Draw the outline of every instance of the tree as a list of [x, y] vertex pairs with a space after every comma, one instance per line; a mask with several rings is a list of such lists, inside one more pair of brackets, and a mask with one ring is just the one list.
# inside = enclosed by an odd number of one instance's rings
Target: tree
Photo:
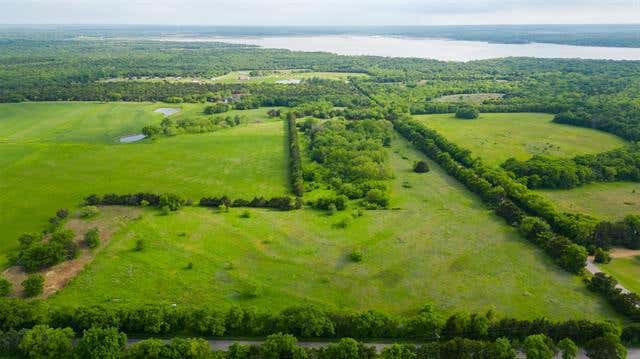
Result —
[[0, 297], [4, 297], [8, 295], [10, 293], [12, 285], [8, 280], [4, 278], [0, 278]]
[[620, 342], [618, 337], [609, 334], [603, 337], [596, 338], [588, 342], [585, 346], [587, 356], [592, 359], [622, 359], [626, 358], [627, 350]]
[[611, 257], [608, 251], [606, 251], [601, 248], [597, 248], [595, 251], [594, 256], [594, 261], [597, 263], [608, 263], [611, 261]]
[[45, 280], [43, 275], [39, 274], [30, 275], [21, 283], [23, 287], [25, 295], [28, 297], [33, 297], [42, 294]]
[[99, 230], [96, 226], [85, 233], [84, 239], [87, 246], [92, 249], [97, 248], [100, 242]]
[[535, 335], [531, 335], [525, 338], [523, 345], [523, 350], [526, 354], [528, 359], [552, 359], [555, 353], [553, 342], [550, 338], [545, 335], [541, 334], [537, 334]]
[[156, 125], [147, 125], [142, 128], [142, 134], [148, 138], [152, 138], [161, 134], [163, 130], [160, 126]]
[[562, 249], [561, 254], [559, 261], [564, 268], [570, 271], [575, 273], [579, 273], [585, 266], [588, 255], [587, 251], [584, 247], [574, 243], [573, 243], [566, 246]]
[[381, 352], [380, 358], [385, 359], [412, 359], [417, 357], [415, 352], [415, 348], [413, 346], [402, 344], [392, 344], [392, 345], [385, 347]]
[[296, 335], [304, 337], [321, 336], [333, 335], [335, 331], [333, 323], [329, 318], [326, 313], [314, 306], [308, 305], [301, 305], [288, 308], [282, 311], [280, 315], [280, 328], [284, 331]]
[[463, 106], [459, 108], [458, 109], [455, 114], [455, 117], [461, 119], [475, 119], [479, 117], [479, 112], [476, 108], [469, 106]]
[[268, 336], [260, 347], [261, 358], [266, 359], [303, 359], [308, 357], [305, 351], [297, 345], [297, 340], [294, 336], [280, 333], [276, 333]]
[[425, 173], [430, 171], [430, 169], [427, 162], [423, 160], [419, 160], [421, 161], [417, 161], [414, 166], [414, 172], [419, 173]]
[[31, 329], [26, 331], [19, 345], [20, 350], [25, 357], [38, 359], [47, 358], [55, 359], [62, 358], [71, 358], [73, 349], [72, 342], [74, 335], [73, 330], [69, 328], [59, 329], [51, 328], [45, 325], [36, 325]]
[[578, 348], [576, 344], [570, 339], [569, 338], [565, 338], [561, 340], [557, 343], [558, 348], [562, 351], [562, 359], [572, 359], [576, 358], [578, 352]]
[[114, 328], [91, 328], [84, 331], [82, 337], [78, 342], [76, 349], [76, 352], [80, 358], [99, 359], [115, 359], [120, 358], [121, 354], [125, 347], [127, 339], [126, 334], [120, 332]]

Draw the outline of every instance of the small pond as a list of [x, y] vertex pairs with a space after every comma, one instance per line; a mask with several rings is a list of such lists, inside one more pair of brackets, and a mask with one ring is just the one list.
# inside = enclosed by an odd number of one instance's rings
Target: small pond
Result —
[[182, 109], [178, 108], [159, 108], [154, 111], [154, 112], [158, 113], [162, 113], [164, 116], [168, 116], [167, 117], [179, 112]]
[[139, 141], [145, 138], [146, 136], [142, 134], [137, 134], [135, 135], [131, 135], [123, 137], [122, 136], [119, 140], [120, 143], [130, 143]]

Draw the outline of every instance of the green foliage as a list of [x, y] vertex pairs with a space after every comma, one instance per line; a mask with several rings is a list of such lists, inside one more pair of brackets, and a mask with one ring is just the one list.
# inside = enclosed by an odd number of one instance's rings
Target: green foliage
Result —
[[430, 169], [427, 162], [423, 160], [420, 160], [415, 163], [413, 168], [414, 172], [419, 173], [426, 173], [430, 171]]
[[588, 342], [585, 347], [587, 356], [592, 359], [624, 359], [627, 355], [627, 350], [620, 342], [618, 337], [611, 335], [607, 335], [607, 336], [596, 338]]
[[0, 297], [5, 297], [10, 293], [12, 285], [8, 280], [4, 278], [0, 278]]
[[468, 106], [465, 106], [461, 107], [456, 110], [455, 117], [461, 119], [475, 119], [479, 117], [479, 112], [476, 108]]
[[43, 275], [39, 274], [32, 274], [27, 277], [21, 284], [23, 287], [24, 293], [26, 297], [34, 297], [42, 294], [45, 280]]
[[283, 358], [300, 359], [307, 358], [307, 354], [301, 347], [297, 346], [297, 339], [292, 335], [277, 333], [268, 336], [260, 347], [260, 357], [266, 359], [279, 359]]
[[115, 328], [91, 328], [84, 331], [82, 337], [78, 342], [75, 351], [80, 358], [95, 359], [117, 359], [121, 357], [121, 354], [124, 350], [127, 340], [126, 334], [120, 332]]
[[80, 210], [80, 217], [86, 219], [95, 217], [99, 214], [99, 210], [96, 206], [90, 205], [86, 206], [83, 206]]
[[100, 243], [100, 239], [99, 230], [96, 226], [86, 232], [85, 235], [84, 239], [85, 243], [89, 248], [94, 249], [98, 247]]
[[205, 107], [204, 112], [204, 113], [208, 115], [222, 113], [226, 112], [230, 110], [230, 106], [228, 104], [224, 103], [216, 103], [216, 104], [209, 106]]
[[26, 358], [42, 359], [47, 358], [55, 359], [64, 358], [73, 358], [73, 351], [72, 340], [74, 336], [73, 330], [69, 328], [59, 329], [51, 328], [45, 325], [36, 325], [31, 329], [26, 331], [19, 345], [20, 350]]
[[572, 340], [568, 338], [563, 338], [565, 339], [560, 340], [557, 344], [558, 349], [562, 352], [562, 359], [575, 359], [578, 353], [579, 348], [578, 347]]
[[145, 247], [145, 243], [144, 239], [140, 238], [138, 239], [137, 239], [135, 243], [135, 247], [134, 250], [138, 252], [143, 251]]
[[606, 251], [601, 248], [596, 248], [594, 255], [594, 261], [597, 263], [601, 263], [605, 264], [610, 262], [611, 260], [611, 256], [608, 251]]
[[363, 256], [364, 256], [363, 252], [359, 250], [355, 250], [349, 254], [349, 259], [353, 262], [360, 262], [363, 260]]
[[552, 359], [555, 354], [555, 346], [552, 340], [548, 337], [542, 334], [538, 334], [534, 335], [531, 335], [525, 338], [523, 345], [523, 349], [528, 359]]

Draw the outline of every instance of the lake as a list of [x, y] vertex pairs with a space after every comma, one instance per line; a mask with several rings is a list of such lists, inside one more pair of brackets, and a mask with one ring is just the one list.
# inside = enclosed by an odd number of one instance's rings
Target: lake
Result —
[[542, 43], [514, 44], [506, 44], [475, 41], [464, 41], [429, 38], [419, 38], [384, 36], [330, 35], [312, 36], [227, 37], [210, 36], [186, 37], [162, 37], [155, 40], [194, 42], [219, 42], [254, 45], [269, 48], [276, 48], [311, 52], [316, 51], [329, 52], [342, 55], [369, 55], [391, 57], [407, 57], [426, 58], [447, 61], [465, 61], [507, 57], [569, 58], [625, 60], [640, 60], [640, 48], [578, 46]]

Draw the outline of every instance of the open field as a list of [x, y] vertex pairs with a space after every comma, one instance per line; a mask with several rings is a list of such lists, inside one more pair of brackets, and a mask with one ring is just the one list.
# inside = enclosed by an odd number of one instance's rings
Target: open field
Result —
[[434, 129], [450, 140], [470, 150], [488, 164], [498, 165], [511, 157], [521, 160], [525, 160], [536, 154], [558, 157], [570, 157], [581, 154], [597, 153], [613, 149], [622, 146], [625, 142], [613, 135], [589, 129], [566, 125], [551, 123], [553, 115], [532, 113], [482, 113], [477, 120], [465, 120], [457, 119], [451, 114], [426, 115], [414, 116], [429, 127]]
[[[251, 209], [232, 209], [227, 213], [201, 208], [186, 208], [174, 214], [162, 216], [151, 210], [115, 234], [100, 256], [65, 289], [49, 300], [56, 305], [71, 305], [98, 303], [121, 305], [146, 302], [188, 304], [207, 304], [224, 307], [234, 304], [276, 310], [297, 303], [311, 302], [346, 309], [376, 309], [398, 313], [411, 313], [430, 301], [448, 313], [461, 310], [484, 311], [492, 308], [502, 315], [530, 318], [544, 315], [554, 319], [593, 318], [618, 318], [604, 301], [588, 291], [581, 281], [556, 267], [546, 255], [522, 239], [462, 186], [430, 161], [432, 171], [426, 175], [411, 172], [413, 161], [425, 158], [403, 140], [395, 139], [391, 155], [396, 177], [392, 185], [394, 210], [366, 211], [345, 228], [338, 228], [334, 225], [352, 213], [351, 209], [331, 216], [323, 212], [308, 209], [286, 212]], [[356, 248], [364, 253], [363, 262], [353, 263], [347, 257]], [[137, 238], [145, 238], [145, 249], [139, 253], [133, 250]], [[251, 218], [240, 217], [247, 210]]]
[[101, 82], [122, 82], [133, 81], [156, 82], [201, 83], [277, 83], [278, 81], [295, 80], [304, 80], [314, 78], [326, 79], [331, 80], [346, 81], [350, 77], [368, 77], [368, 75], [363, 73], [337, 72], [320, 72], [301, 70], [264, 70], [258, 75], [254, 76], [250, 76], [250, 71], [234, 71], [222, 76], [212, 78], [190, 77], [147, 77], [125, 78], [114, 78], [103, 80]]
[[[152, 113], [154, 109], [168, 106], [161, 104], [131, 104], [67, 103], [45, 104], [24, 103], [0, 105], [0, 138], [5, 139], [0, 145], [0, 229], [0, 265], [5, 266], [7, 252], [17, 246], [17, 237], [24, 232], [39, 231], [45, 224], [47, 219], [60, 207], [74, 208], [86, 196], [93, 193], [173, 192], [195, 200], [204, 195], [228, 195], [234, 197], [251, 197], [257, 194], [272, 196], [288, 193], [288, 186], [283, 124], [278, 121], [267, 122], [266, 109], [247, 111], [250, 116], [263, 118], [265, 122], [250, 124], [206, 134], [165, 137], [128, 144], [116, 143], [118, 136], [129, 133], [138, 133], [144, 123], [162, 120], [162, 115]], [[197, 105], [185, 105], [185, 112], [196, 110]], [[59, 131], [50, 121], [57, 122], [65, 131]]]
[[614, 258], [611, 263], [604, 265], [599, 263], [598, 265], [603, 271], [613, 276], [621, 284], [626, 288], [636, 293], [640, 293], [640, 256], [631, 256], [629, 257]]
[[602, 219], [616, 221], [621, 219], [627, 215], [640, 213], [640, 183], [628, 182], [615, 182], [611, 183], [594, 183], [585, 185], [577, 188], [564, 190], [542, 190], [536, 191], [556, 203], [559, 208], [566, 211], [589, 214]]
[[494, 100], [502, 98], [505, 95], [498, 93], [476, 93], [472, 94], [461, 94], [447, 95], [439, 97], [433, 100], [435, 102], [461, 102], [475, 104], [481, 104], [487, 100]]

